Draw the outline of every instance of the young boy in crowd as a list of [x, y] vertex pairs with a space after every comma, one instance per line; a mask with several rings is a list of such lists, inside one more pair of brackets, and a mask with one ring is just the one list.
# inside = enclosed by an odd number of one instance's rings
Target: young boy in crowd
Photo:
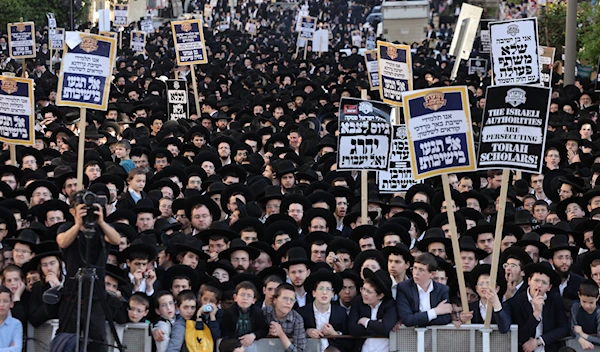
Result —
[[150, 306], [150, 302], [149, 298], [145, 294], [140, 292], [136, 292], [136, 293], [132, 295], [128, 301], [127, 311], [128, 313], [128, 319], [130, 323], [136, 323], [143, 322], [149, 324], [148, 320], [142, 320], [147, 316], [149, 312]]
[[125, 139], [123, 139], [116, 143], [115, 148], [115, 156], [120, 159], [120, 164], [125, 170], [127, 172], [131, 171], [135, 166], [134, 162], [130, 158], [131, 145], [129, 141]]
[[244, 347], [238, 339], [232, 338], [226, 338], [228, 339], [223, 339], [219, 346], [219, 352], [245, 352], [245, 348]]
[[168, 346], [167, 351], [180, 351], [185, 342], [186, 322], [193, 319], [196, 315], [197, 310], [196, 308], [197, 300], [196, 296], [192, 290], [182, 290], [177, 297], [177, 308], [179, 312], [172, 326], [171, 334]]
[[239, 339], [243, 346], [247, 348], [253, 344], [255, 340], [262, 338], [268, 334], [268, 326], [260, 307], [254, 305], [257, 299], [258, 293], [254, 285], [248, 281], [244, 281], [235, 286], [234, 303], [231, 307], [226, 309], [221, 326], [222, 330], [222, 336], [225, 338], [231, 337]]
[[579, 301], [574, 301], [571, 310], [571, 329], [573, 334], [583, 349], [593, 349], [596, 345], [600, 345], [600, 324], [598, 324], [600, 317], [600, 307], [598, 307], [599, 292], [598, 285], [592, 280], [585, 280], [580, 286], [578, 294], [579, 296]]
[[155, 304], [155, 313], [159, 316], [158, 320], [154, 325], [153, 332], [156, 330], [161, 330], [163, 338], [162, 341], [155, 340], [157, 352], [166, 352], [169, 344], [171, 334], [172, 326], [175, 321], [175, 303], [173, 295], [169, 292], [165, 291], [161, 291], [156, 295]]
[[9, 314], [14, 305], [13, 301], [12, 292], [6, 286], [0, 286], [0, 325], [2, 328], [2, 342], [0, 342], [0, 350], [5, 351], [21, 351], [23, 342], [23, 325], [18, 319], [14, 318]]

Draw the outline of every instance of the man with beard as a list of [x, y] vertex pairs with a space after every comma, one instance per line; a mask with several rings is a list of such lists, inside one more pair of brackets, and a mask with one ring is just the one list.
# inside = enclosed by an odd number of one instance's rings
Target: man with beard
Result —
[[234, 238], [230, 243], [230, 247], [226, 250], [219, 253], [219, 258], [222, 259], [228, 260], [238, 273], [252, 273], [252, 267], [251, 262], [259, 257], [260, 251], [253, 247], [249, 247], [243, 240], [239, 238]]
[[566, 235], [556, 235], [551, 239], [549, 249], [543, 252], [542, 256], [547, 259], [557, 273], [561, 277], [561, 282], [558, 288], [561, 296], [563, 297], [563, 302], [567, 310], [570, 309], [572, 301], [579, 299], [578, 295], [578, 291], [581, 283], [585, 281], [583, 277], [572, 272], [571, 269], [579, 250], [579, 247], [570, 246]]
[[307, 293], [304, 287], [304, 282], [310, 274], [309, 264], [311, 263], [308, 259], [306, 251], [301, 247], [293, 247], [288, 252], [288, 260], [280, 265], [287, 271], [287, 274], [295, 290], [297, 307], [304, 307], [307, 303]]
[[134, 162], [136, 168], [142, 168], [146, 173], [150, 172], [150, 168], [148, 158], [148, 153], [142, 148], [132, 148], [130, 155], [131, 160]]
[[226, 137], [220, 137], [212, 144], [217, 147], [217, 151], [220, 161], [223, 166], [231, 164], [231, 148], [234, 143], [230, 138]]
[[187, 218], [185, 208], [185, 199], [181, 199], [177, 199], [173, 202], [172, 206], [172, 210], [177, 223], [181, 225], [180, 233], [181, 232], [187, 235], [191, 234], [192, 230], [190, 218]]

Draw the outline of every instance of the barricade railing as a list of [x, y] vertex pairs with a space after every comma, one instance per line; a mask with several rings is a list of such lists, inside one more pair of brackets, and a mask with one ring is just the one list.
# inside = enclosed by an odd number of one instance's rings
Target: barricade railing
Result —
[[[452, 325], [424, 327], [424, 328], [401, 327], [398, 331], [390, 333], [390, 352], [478, 352], [482, 351], [499, 352], [518, 352], [518, 325], [511, 325], [510, 331], [506, 334], [501, 334], [495, 324], [486, 330], [482, 324], [472, 324], [459, 327]], [[150, 335], [150, 326], [143, 323], [135, 323], [131, 324], [116, 324], [117, 333], [128, 351], [151, 352], [152, 348], [152, 339]], [[49, 321], [37, 328], [28, 325], [28, 337], [26, 346], [28, 352], [44, 352], [49, 351], [50, 343], [58, 328], [58, 320], [54, 319]], [[279, 352], [284, 350], [280, 340], [275, 338], [264, 338], [256, 342], [256, 350], [262, 352]], [[308, 339], [304, 352], [320, 352], [320, 339]], [[114, 342], [107, 327], [108, 343]], [[354, 336], [339, 336], [338, 338], [358, 338]], [[109, 352], [117, 352], [117, 349], [109, 349]], [[574, 344], [579, 345], [574, 339]]]

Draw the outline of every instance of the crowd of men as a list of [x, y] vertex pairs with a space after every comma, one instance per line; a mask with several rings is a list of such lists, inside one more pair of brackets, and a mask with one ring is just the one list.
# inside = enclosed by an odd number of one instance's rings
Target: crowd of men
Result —
[[[149, 35], [145, 54], [135, 56], [128, 48], [128, 33], [137, 23], [126, 28], [111, 87], [109, 108], [105, 111], [87, 110], [83, 191], [77, 191], [79, 109], [55, 106], [60, 58], [49, 58], [46, 27], [38, 26], [39, 55], [24, 67], [8, 57], [5, 35], [0, 38], [0, 70], [34, 78], [37, 109], [35, 145], [17, 148], [17, 165], [12, 165], [6, 145], [0, 169], [0, 278], [0, 349], [21, 351], [24, 326], [38, 327], [51, 319], [59, 319], [59, 329], [51, 350], [66, 351], [72, 346], [77, 323], [77, 269], [95, 268], [100, 282], [100, 292], [83, 291], [83, 298], [92, 300], [90, 319], [90, 351], [106, 351], [105, 321], [149, 323], [157, 351], [203, 351], [200, 340], [222, 340], [221, 351], [253, 350], [256, 340], [266, 337], [278, 338], [287, 352], [303, 351], [308, 339], [319, 339], [322, 351], [389, 351], [389, 333], [403, 325], [410, 327], [484, 322], [490, 303], [493, 321], [504, 334], [517, 323], [519, 348], [524, 351], [558, 351], [569, 336], [585, 349], [597, 344], [600, 262], [600, 187], [595, 187], [600, 170], [600, 136], [596, 125], [599, 101], [589, 78], [579, 78], [575, 85], [563, 87], [559, 72], [552, 77], [553, 91], [543, 174], [511, 174], [502, 238], [497, 287], [490, 287], [490, 273], [502, 170], [450, 175], [452, 202], [445, 201], [438, 177], [395, 194], [381, 194], [371, 172], [368, 184], [368, 219], [360, 215], [361, 182], [358, 171], [336, 171], [339, 98], [360, 96], [369, 86], [363, 58], [351, 44], [350, 31], [363, 30], [363, 42], [376, 25], [362, 23], [376, 2], [349, 3], [328, 0], [306, 3], [311, 14], [331, 26], [330, 51], [319, 55], [309, 50], [307, 60], [296, 54], [295, 12], [266, 3], [240, 2], [234, 13], [224, 6], [215, 9], [205, 30], [209, 64], [196, 66], [200, 112], [195, 108], [190, 67], [176, 65], [171, 28], [166, 22]], [[412, 43], [414, 89], [466, 84], [476, 141], [490, 77], [467, 74], [463, 63], [455, 82], [448, 80], [455, 59], [447, 53], [452, 34], [450, 25], [438, 30], [430, 26], [422, 43]], [[188, 119], [169, 120], [164, 80], [177, 77], [188, 82], [190, 102]], [[447, 211], [454, 213], [470, 311], [462, 311]], [[256, 37], [244, 32], [244, 24], [252, 18], [262, 23]], [[378, 91], [368, 91], [369, 99], [379, 100]], [[483, 57], [476, 41], [472, 55]], [[100, 299], [107, 298], [108, 310], [103, 309]], [[442, 5], [432, 2], [433, 12]]]

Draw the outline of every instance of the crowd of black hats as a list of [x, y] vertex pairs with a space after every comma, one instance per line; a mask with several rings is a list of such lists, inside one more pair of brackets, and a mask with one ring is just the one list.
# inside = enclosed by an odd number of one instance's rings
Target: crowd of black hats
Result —
[[[189, 88], [189, 119], [169, 120], [164, 79], [180, 78], [192, 83], [189, 67], [176, 68], [171, 28], [166, 22], [149, 35], [145, 54], [133, 55], [129, 49], [120, 50], [110, 92], [108, 111], [87, 110], [83, 186], [106, 200], [106, 219], [122, 236], [122, 245], [111, 248], [107, 273], [125, 287], [131, 282], [124, 270], [131, 252], [146, 252], [157, 273], [156, 288], [169, 288], [175, 277], [188, 277], [195, 292], [205, 283], [219, 288], [226, 299], [239, 281], [251, 280], [260, 291], [268, 275], [286, 276], [285, 268], [304, 262], [312, 273], [303, 285], [310, 287], [324, 272], [333, 273], [337, 293], [342, 279], [351, 279], [359, 288], [364, 277], [373, 276], [371, 264], [388, 271], [387, 256], [401, 254], [410, 264], [421, 251], [437, 255], [440, 271], [454, 299], [459, 293], [447, 211], [454, 211], [461, 253], [473, 253], [475, 261], [466, 269], [467, 288], [475, 293], [478, 276], [489, 271], [496, 226], [501, 170], [451, 175], [452, 201], [444, 200], [440, 179], [434, 178], [393, 195], [379, 192], [374, 173], [369, 173], [368, 185], [361, 185], [359, 173], [336, 170], [339, 98], [360, 96], [360, 89], [369, 89], [363, 58], [351, 44], [350, 31], [359, 28], [375, 3], [308, 2], [310, 14], [333, 25], [330, 52], [319, 55], [309, 50], [307, 60], [295, 56], [294, 11], [268, 4], [239, 6], [233, 18], [227, 8], [216, 9], [204, 33], [210, 63], [196, 66], [200, 112]], [[600, 244], [600, 188], [595, 186], [600, 169], [599, 135], [596, 124], [599, 102], [589, 78], [579, 77], [575, 85], [563, 87], [557, 70], [552, 78], [553, 95], [542, 175], [511, 173], [504, 225], [498, 280], [502, 295], [512, 287], [510, 269], [503, 269], [511, 258], [521, 262], [523, 276], [543, 270], [557, 287], [565, 273], [546, 264], [556, 250], [569, 249], [574, 259], [567, 272], [591, 278], [590, 266], [600, 255], [594, 243]], [[0, 231], [4, 231], [2, 254], [6, 268], [16, 244], [26, 244], [36, 256], [20, 267], [27, 278], [39, 270], [39, 261], [46, 256], [60, 256], [55, 240], [60, 224], [73, 220], [68, 201], [76, 186], [79, 108], [55, 107], [58, 65], [45, 68], [45, 51], [27, 67], [36, 83], [35, 98], [39, 110], [34, 147], [17, 147], [17, 166], [11, 166], [8, 150], [0, 154], [5, 166], [0, 167]], [[453, 32], [444, 28], [433, 39], [411, 44], [415, 89], [467, 84], [475, 136], [480, 127], [486, 87], [491, 83], [489, 76], [468, 75], [462, 63], [456, 82], [448, 80], [454, 60], [446, 51]], [[145, 181], [138, 200], [131, 195], [132, 171], [142, 169]], [[242, 31], [236, 21], [243, 23], [253, 17], [263, 22], [256, 38]], [[361, 187], [368, 187], [368, 220], [360, 217]], [[248, 252], [250, 265], [232, 266], [232, 252]], [[181, 255], [190, 252], [197, 256], [197, 266], [183, 265]], [[391, 297], [389, 274], [386, 279], [373, 280]], [[130, 144], [129, 158], [119, 159], [115, 149]], [[20, 72], [18, 63], [2, 66], [2, 71]], [[477, 39], [472, 56], [484, 58]], [[329, 253], [349, 261], [340, 263], [328, 261]], [[195, 220], [196, 211], [204, 206], [207, 213]], [[379, 100], [378, 91], [368, 91], [370, 99]], [[40, 44], [47, 31], [39, 31]], [[136, 24], [126, 27], [123, 38]], [[363, 41], [371, 29], [364, 27]], [[356, 14], [347, 16], [348, 5]], [[139, 220], [149, 215], [149, 222]]]

